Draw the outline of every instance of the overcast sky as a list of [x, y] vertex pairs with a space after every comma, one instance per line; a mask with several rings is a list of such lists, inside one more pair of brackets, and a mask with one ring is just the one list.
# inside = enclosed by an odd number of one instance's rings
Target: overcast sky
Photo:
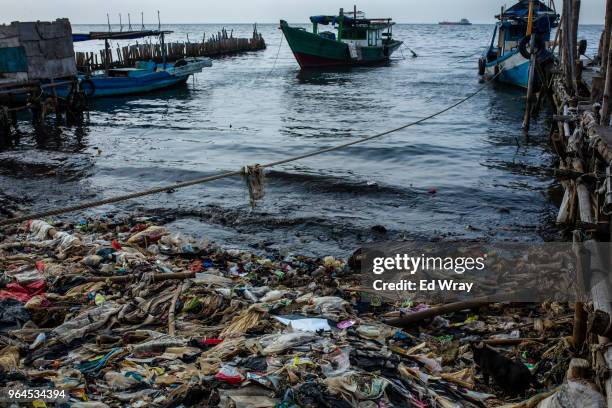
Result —
[[[68, 17], [73, 24], [84, 23], [105, 23], [107, 12], [111, 17], [111, 22], [118, 23], [118, 13], [122, 13], [125, 24], [127, 20], [127, 14], [131, 12], [132, 22], [140, 21], [140, 11], [145, 12], [145, 22], [156, 22], [156, 10], [160, 10], [162, 23], [273, 23], [282, 18], [291, 22], [306, 22], [310, 15], [336, 13], [340, 7], [352, 8], [352, 2], [333, 0], [226, 0], [219, 1], [193, 0], [18, 0], [0, 0], [0, 24], [15, 21], [50, 20], [61, 17]], [[501, 6], [515, 4], [513, 0], [360, 0], [357, 7], [371, 17], [391, 17], [399, 22], [434, 23], [443, 20], [456, 20], [465, 17], [476, 23], [490, 23], [494, 14], [498, 12]], [[581, 24], [603, 24], [605, 0], [582, 0]], [[556, 0], [557, 7], [561, 8], [562, 0]]]

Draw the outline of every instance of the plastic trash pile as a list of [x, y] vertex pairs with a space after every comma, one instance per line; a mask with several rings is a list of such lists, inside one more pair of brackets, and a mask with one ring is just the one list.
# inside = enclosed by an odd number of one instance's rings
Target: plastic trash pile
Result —
[[[600, 394], [591, 387], [566, 382], [563, 389], [554, 394], [555, 387], [563, 383], [568, 365], [574, 353], [564, 337], [571, 333], [571, 309], [564, 304], [523, 305], [501, 304], [439, 316], [403, 329], [385, 325], [385, 319], [430, 307], [426, 304], [412, 304], [409, 299], [387, 299], [359, 286], [357, 274], [347, 262], [330, 257], [314, 259], [294, 255], [265, 257], [186, 239], [152, 223], [151, 219], [137, 218], [124, 222], [82, 221], [74, 225], [49, 223], [39, 219], [5, 232], [0, 247], [0, 377], [2, 384], [14, 389], [47, 388], [67, 390], [70, 399], [60, 406], [85, 407], [175, 407], [179, 406], [266, 407], [472, 407], [497, 406], [539, 395], [547, 407], [567, 406], [562, 402], [576, 398], [598, 401]], [[538, 383], [515, 396], [496, 381], [496, 358], [508, 358], [528, 368]], [[474, 347], [492, 347], [493, 359], [475, 364]], [[487, 385], [482, 374], [493, 377]]]

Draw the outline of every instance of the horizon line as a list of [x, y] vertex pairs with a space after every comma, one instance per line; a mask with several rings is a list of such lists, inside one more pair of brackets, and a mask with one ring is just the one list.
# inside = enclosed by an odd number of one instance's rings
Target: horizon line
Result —
[[[261, 24], [270, 25], [279, 23], [275, 21], [273, 22], [231, 22], [225, 21], [223, 22], [181, 22], [163, 23], [160, 25], [202, 25], [206, 24], [215, 25], [229, 24], [240, 25], [246, 25]], [[424, 22], [402, 21], [395, 21], [396, 24], [433, 25], [437, 25], [441, 22]], [[71, 22], [72, 25], [101, 25], [108, 26], [108, 23], [93, 23]], [[472, 25], [492, 25], [496, 22], [471, 22]], [[604, 25], [604, 23], [587, 22], [585, 23], [581, 23], [578, 25]], [[309, 22], [292, 22], [288, 21], [289, 24], [312, 24]], [[157, 26], [159, 25], [156, 23], [145, 24], [145, 26]], [[110, 26], [121, 26], [117, 23], [111, 23]], [[133, 24], [133, 26], [139, 27], [141, 24]], [[126, 23], [122, 25], [126, 28]], [[2, 23], [6, 25], [11, 23]], [[44, 21], [43, 19], [38, 21]]]

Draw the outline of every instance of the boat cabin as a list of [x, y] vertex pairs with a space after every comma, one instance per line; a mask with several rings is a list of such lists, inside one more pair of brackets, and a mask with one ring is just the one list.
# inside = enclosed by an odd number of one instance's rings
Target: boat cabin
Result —
[[[391, 21], [391, 18], [375, 19], [366, 19], [364, 13], [356, 10], [351, 13], [344, 13], [342, 8], [338, 16], [311, 16], [310, 19], [313, 25], [313, 33], [327, 39], [341, 41], [349, 44], [355, 47], [383, 47], [385, 43], [392, 38], [392, 28], [395, 23]], [[319, 32], [319, 25], [330, 25], [337, 26], [337, 34], [330, 31]]]
[[[526, 36], [528, 23], [529, 7], [530, 0], [521, 0], [505, 11], [503, 7], [500, 14], [495, 16], [499, 20], [495, 27], [489, 50], [487, 56], [487, 61], [492, 61], [497, 59], [508, 53], [517, 49], [521, 40]], [[542, 40], [546, 42], [550, 41], [550, 34], [552, 29], [557, 27], [559, 16], [553, 9], [545, 4], [541, 1], [536, 1], [534, 7], [534, 32], [538, 34]]]

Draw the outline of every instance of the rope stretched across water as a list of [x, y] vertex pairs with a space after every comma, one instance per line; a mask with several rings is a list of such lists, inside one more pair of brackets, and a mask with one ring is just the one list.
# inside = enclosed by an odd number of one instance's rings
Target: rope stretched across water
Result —
[[[145, 196], [171, 191], [177, 189], [231, 177], [240, 176], [244, 174], [244, 166], [239, 170], [226, 172], [210, 176], [164, 186], [142, 191], [79, 204], [46, 211], [37, 212], [18, 217], [0, 220], [0, 226], [10, 225], [23, 222], [32, 219], [44, 218], [120, 202], [129, 200]], [[462, 104], [477, 95], [486, 88], [489, 83], [503, 72], [503, 68], [487, 82], [471, 94], [447, 107], [430, 115], [396, 128], [341, 144], [292, 157], [259, 165], [260, 168], [268, 168], [300, 160], [322, 154], [338, 150], [388, 135], [419, 124], [438, 116]]]

